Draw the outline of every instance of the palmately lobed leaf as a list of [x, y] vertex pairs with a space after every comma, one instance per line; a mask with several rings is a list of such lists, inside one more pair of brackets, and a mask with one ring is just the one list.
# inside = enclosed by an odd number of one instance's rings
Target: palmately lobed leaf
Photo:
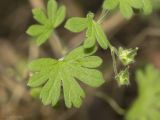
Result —
[[95, 69], [95, 68], [99, 67], [102, 63], [102, 59], [96, 56], [91, 56], [95, 51], [96, 48], [86, 51], [85, 51], [83, 47], [79, 47], [70, 52], [69, 54], [65, 56], [63, 60], [57, 60], [48, 58], [44, 58], [36, 60], [35, 60], [29, 64], [29, 68], [33, 73], [33, 74], [30, 78], [28, 84], [29, 86], [34, 88], [39, 87], [41, 87], [40, 96], [40, 98], [45, 106], [46, 105], [52, 104], [52, 106], [55, 106], [59, 100], [59, 99], [61, 92], [61, 86], [63, 89], [65, 103], [68, 108], [71, 108], [72, 106], [76, 107], [80, 107], [82, 103], [82, 98], [84, 98], [85, 94], [83, 90], [79, 84], [76, 80], [79, 80], [84, 83], [90, 86], [94, 87], [98, 87], [104, 83], [104, 81], [103, 76], [101, 72]]
[[159, 89], [160, 83], [160, 70], [156, 69], [153, 65], [147, 65], [144, 70], [138, 70], [136, 73], [136, 79], [138, 86], [138, 97], [134, 102], [130, 109], [129, 110], [126, 115], [126, 120], [159, 120], [160, 118], [159, 110], [160, 108], [160, 87]]
[[134, 9], [142, 10], [145, 15], [146, 13], [146, 15], [151, 13], [152, 11], [152, 5], [151, 0], [104, 0], [103, 7], [104, 10], [113, 10], [117, 8], [117, 7], [119, 8], [121, 13], [122, 13], [122, 15], [128, 19], [131, 18], [134, 13], [133, 10]]
[[39, 25], [35, 24], [37, 25], [31, 25], [26, 32], [29, 35], [35, 38], [36, 40], [37, 45], [41, 45], [47, 41], [52, 34], [55, 28], [56, 28], [63, 22], [65, 18], [66, 12], [65, 6], [62, 6], [58, 7], [58, 5], [56, 1], [54, 0], [49, 0], [47, 4], [47, 13], [43, 12], [45, 11], [39, 8], [33, 9], [32, 11], [34, 19], [39, 23]]
[[94, 20], [93, 17], [94, 19], [94, 14], [90, 12], [86, 15], [88, 16], [85, 18], [74, 17], [69, 19], [66, 23], [65, 28], [73, 32], [80, 32], [86, 29], [86, 37], [83, 45], [85, 49], [92, 48], [96, 43], [96, 39], [101, 48], [106, 49], [108, 48], [109, 44], [108, 40], [102, 28], [99, 23]]

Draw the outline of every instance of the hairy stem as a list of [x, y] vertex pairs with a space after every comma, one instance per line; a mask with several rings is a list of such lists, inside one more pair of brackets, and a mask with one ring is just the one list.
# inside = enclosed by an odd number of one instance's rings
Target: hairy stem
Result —
[[118, 74], [117, 65], [115, 53], [115, 48], [113, 46], [111, 49], [111, 54], [113, 62], [113, 67], [115, 75], [116, 76]]
[[108, 40], [108, 44], [111, 52], [111, 56], [113, 61], [113, 68], [115, 76], [118, 74], [117, 65], [116, 54], [117, 56], [117, 50], [114, 46], [113, 47], [109, 41]]
[[113, 67], [115, 75], [116, 76], [118, 74], [116, 61], [115, 55], [112, 51], [111, 54], [113, 62]]

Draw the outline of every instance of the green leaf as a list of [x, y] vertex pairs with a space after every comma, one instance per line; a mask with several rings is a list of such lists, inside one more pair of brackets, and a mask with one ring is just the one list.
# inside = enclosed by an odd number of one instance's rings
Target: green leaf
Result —
[[98, 23], [94, 22], [95, 34], [97, 40], [99, 44], [103, 49], [107, 49], [108, 47], [108, 41], [104, 32], [101, 27]]
[[58, 61], [54, 59], [48, 58], [40, 58], [42, 59], [34, 60], [28, 65], [29, 69], [30, 69], [35, 72], [36, 71], [40, 70], [42, 68], [47, 68], [49, 66], [53, 66], [51, 65], [57, 64]]
[[74, 17], [75, 18], [71, 18], [68, 20], [67, 21], [65, 25], [65, 28], [73, 32], [80, 32], [86, 29], [88, 25], [88, 20], [86, 18]]
[[60, 74], [61, 70], [60, 72], [60, 68], [59, 64], [56, 64], [52, 70], [50, 72], [48, 76], [47, 76], [49, 80], [48, 81], [44, 86], [41, 91], [40, 96], [40, 98], [45, 106], [46, 105], [52, 104], [54, 106], [56, 105], [59, 99], [61, 90], [61, 81]]
[[92, 68], [96, 68], [100, 66], [102, 63], [102, 59], [98, 58], [100, 57], [94, 56], [87, 56], [89, 57], [84, 57], [86, 58], [79, 59], [79, 63], [84, 67]]
[[37, 37], [36, 42], [38, 46], [42, 45], [43, 43], [47, 41], [47, 40], [50, 36], [52, 34], [52, 30], [48, 29], [47, 28], [44, 32]]
[[33, 25], [31, 26], [30, 26], [26, 32], [28, 35], [33, 36], [37, 36], [43, 32], [45, 28], [43, 25]]
[[36, 73], [34, 76], [30, 77], [28, 84], [29, 86], [33, 87], [37, 87], [44, 84], [47, 80], [47, 77], [45, 75], [49, 73], [46, 73], [50, 71], [44, 72], [43, 70], [42, 72]]
[[38, 8], [36, 8], [32, 10], [33, 15], [34, 19], [38, 21], [40, 24], [44, 24], [48, 21], [46, 16], [43, 10]]
[[116, 8], [118, 6], [119, 2], [119, 0], [105, 0], [103, 4], [103, 9], [111, 10]]
[[86, 38], [84, 42], [84, 46], [83, 44], [84, 48], [89, 48], [93, 47], [96, 43], [96, 39], [95, 35], [94, 26], [92, 22], [92, 21], [88, 23], [88, 28], [86, 34]]
[[75, 17], [68, 20], [65, 26], [67, 29], [73, 32], [81, 32], [83, 30], [87, 29], [86, 36], [83, 46], [86, 50], [87, 49], [94, 47], [96, 43], [96, 40], [103, 49], [107, 49], [108, 47], [108, 41], [106, 36], [100, 25], [101, 24], [99, 24], [95, 21], [93, 20], [94, 16], [94, 14], [90, 12], [87, 14], [87, 18], [83, 18]]
[[66, 9], [65, 6], [61, 6], [58, 10], [56, 14], [56, 19], [54, 27], [56, 28], [57, 27], [64, 21], [66, 13]]
[[55, 22], [56, 14], [58, 6], [56, 1], [54, 0], [49, 0], [47, 5], [47, 9], [48, 17], [52, 22]]
[[[34, 19], [38, 21], [41, 24], [39, 25], [33, 25], [27, 30], [27, 34], [33, 37], [35, 37], [37, 45], [41, 45], [47, 41], [56, 27], [57, 27], [64, 21], [65, 15], [65, 7], [63, 6], [62, 5], [59, 9], [57, 3], [55, 0], [49, 0], [47, 6], [47, 16], [46, 15], [43, 11], [42, 9], [33, 9], [33, 11]], [[48, 18], [46, 17], [48, 16]]]
[[142, 0], [143, 4], [143, 10], [145, 15], [146, 13], [146, 15], [151, 13], [152, 11], [152, 4], [150, 0]]
[[69, 61], [73, 61], [86, 57], [91, 55], [96, 52], [97, 48], [98, 47], [94, 47], [89, 49], [85, 49], [82, 47], [77, 47], [79, 48], [75, 49], [68, 54], [64, 59], [65, 60]]
[[131, 6], [134, 8], [141, 9], [143, 5], [141, 0], [130, 0], [128, 1], [130, 5]]
[[126, 116], [126, 120], [159, 120], [160, 118], [159, 110], [160, 106], [160, 87], [159, 89], [160, 83], [160, 70], [156, 69], [153, 65], [147, 65], [144, 70], [141, 69], [137, 70], [136, 75], [136, 81], [138, 85], [138, 96], [127, 113]]
[[73, 77], [70, 75], [69, 71], [63, 71], [63, 74], [62, 79], [64, 79], [63, 82], [63, 87], [64, 95], [65, 103], [68, 108], [71, 108], [72, 106], [72, 105], [78, 108], [79, 108], [82, 102], [82, 98], [86, 97], [85, 96], [85, 94], [83, 90]]
[[[98, 67], [102, 62], [102, 61], [99, 57], [93, 56], [89, 56], [95, 52], [95, 50], [84, 51], [83, 47], [80, 47], [74, 50], [62, 59], [58, 60], [52, 59], [46, 59], [48, 58], [40, 59], [36, 60], [30, 63], [29, 67], [32, 72], [33, 70], [33, 75], [31, 76], [29, 81], [28, 84], [30, 87], [41, 87], [40, 94], [40, 98], [45, 106], [46, 105], [52, 104], [52, 107], [56, 105], [59, 99], [61, 91], [61, 85], [63, 88], [64, 98], [66, 106], [70, 108], [73, 106], [79, 108], [82, 103], [82, 98], [84, 98], [85, 94], [83, 90], [75, 79], [75, 78], [90, 86], [94, 87], [98, 87], [104, 83], [104, 79], [103, 78], [102, 73], [95, 69], [91, 69]], [[91, 63], [87, 62], [91, 61]]]
[[[32, 71], [36, 72], [34, 71], [38, 72], [36, 73], [32, 76], [31, 76], [29, 80], [28, 85], [32, 87], [37, 87], [44, 84], [47, 80], [48, 79], [47, 76], [52, 68], [53, 67], [49, 67], [47, 66], [52, 66], [58, 62], [56, 60], [47, 58], [48, 59], [41, 59], [33, 61], [30, 65], [29, 63], [29, 67]], [[44, 69], [41, 69], [42, 68]]]
[[103, 9], [106, 10], [113, 10], [117, 8], [117, 6], [119, 7], [120, 11], [124, 17], [128, 19], [131, 18], [134, 12], [133, 9], [142, 10], [144, 11], [144, 15], [145, 13], [146, 15], [151, 13], [152, 11], [152, 6], [153, 6], [151, 2], [151, 0], [105, 0], [103, 4]]
[[75, 64], [76, 65], [70, 66], [72, 70], [71, 70], [75, 77], [86, 84], [93, 87], [98, 87], [104, 83], [103, 76], [101, 72], [95, 69], [92, 69], [81, 67]]
[[133, 11], [131, 7], [128, 3], [129, 2], [124, 1], [126, 0], [121, 0], [120, 5], [120, 10], [123, 16], [124, 16], [128, 19], [132, 17], [133, 13]]

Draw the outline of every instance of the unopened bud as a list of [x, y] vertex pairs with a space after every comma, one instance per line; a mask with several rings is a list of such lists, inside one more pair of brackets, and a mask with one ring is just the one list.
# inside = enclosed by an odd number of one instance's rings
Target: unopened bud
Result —
[[121, 46], [118, 50], [118, 55], [120, 60], [124, 65], [128, 65], [134, 62], [135, 61], [135, 57], [137, 54], [137, 52], [138, 48], [130, 49], [123, 49]]
[[117, 74], [116, 79], [117, 80], [119, 85], [121, 86], [122, 85], [129, 85], [129, 73], [128, 66], [126, 69], [121, 71]]

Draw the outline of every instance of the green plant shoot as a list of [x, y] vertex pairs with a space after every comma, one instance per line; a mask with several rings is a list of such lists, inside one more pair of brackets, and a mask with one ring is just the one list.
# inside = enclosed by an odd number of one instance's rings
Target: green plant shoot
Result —
[[49, 0], [47, 7], [47, 14], [45, 14], [45, 13], [42, 9], [36, 8], [32, 10], [33, 15], [34, 19], [40, 24], [37, 24], [30, 26], [28, 30], [27, 29], [27, 34], [35, 38], [36, 40], [37, 45], [42, 45], [53, 33], [55, 28], [56, 28], [64, 21], [66, 9], [65, 10], [65, 6], [62, 6], [58, 7], [57, 2], [54, 0]]

